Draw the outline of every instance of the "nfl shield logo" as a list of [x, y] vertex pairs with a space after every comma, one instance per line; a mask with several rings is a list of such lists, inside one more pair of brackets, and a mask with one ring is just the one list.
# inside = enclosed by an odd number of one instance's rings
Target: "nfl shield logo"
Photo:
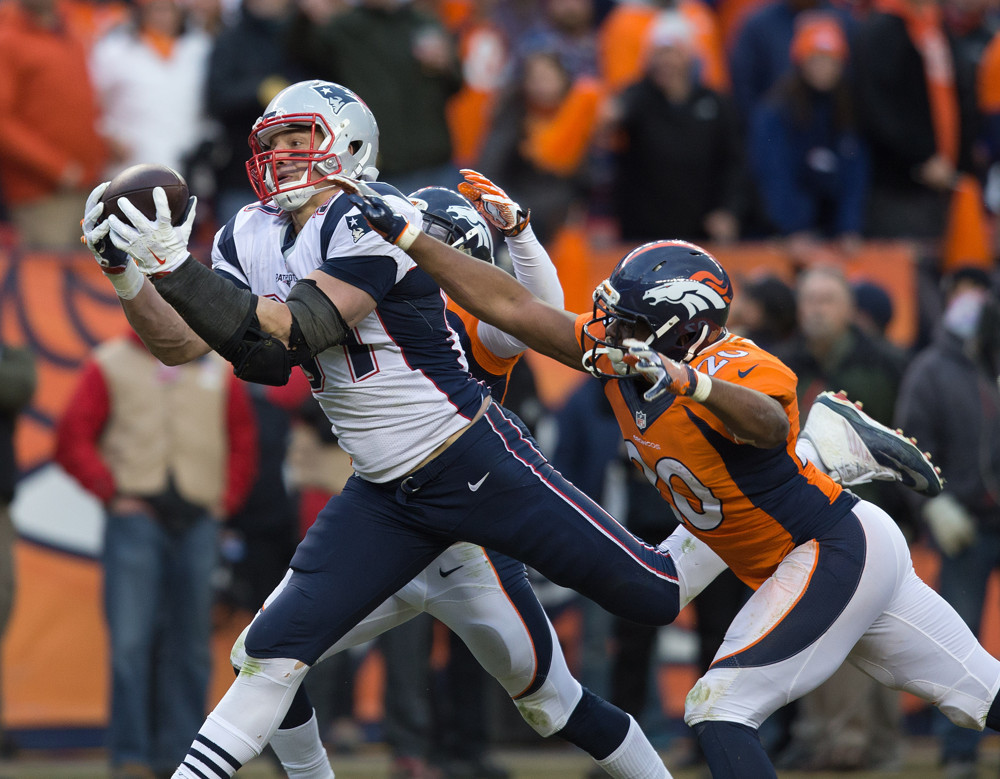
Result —
[[635, 413], [635, 421], [637, 426], [640, 430], [644, 430], [646, 426], [647, 422], [646, 414], [642, 411], [638, 410]]

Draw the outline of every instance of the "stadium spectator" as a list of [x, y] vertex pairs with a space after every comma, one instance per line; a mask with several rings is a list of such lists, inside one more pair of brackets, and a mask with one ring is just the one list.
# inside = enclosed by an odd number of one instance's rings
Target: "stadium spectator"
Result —
[[[916, 356], [904, 376], [895, 419], [929, 451], [947, 478], [943, 492], [937, 497], [918, 500], [922, 519], [930, 539], [942, 555], [938, 589], [974, 632], [980, 632], [990, 575], [1000, 567], [1000, 394], [997, 382], [1000, 363], [1000, 309], [988, 275], [980, 268], [960, 268], [946, 279], [946, 309], [934, 341]], [[941, 759], [947, 779], [973, 779], [978, 776], [979, 734], [960, 730], [938, 719], [933, 729], [940, 739]]]
[[698, 83], [690, 24], [676, 12], [663, 12], [649, 31], [648, 57], [644, 79], [623, 91], [615, 113], [622, 147], [617, 160], [615, 205], [622, 239], [630, 243], [643, 242], [669, 236], [680, 239], [731, 242], [739, 236], [741, 218], [747, 207], [747, 176], [743, 138], [740, 134], [737, 115], [729, 98]]
[[87, 71], [85, 45], [67, 29], [65, 16], [55, 0], [16, 0], [0, 4], [0, 187], [11, 219], [25, 247], [41, 249], [79, 249], [79, 214], [89, 189], [96, 182], [105, 158], [104, 145], [97, 131], [99, 109]]
[[467, 15], [453, 22], [452, 31], [456, 38], [462, 73], [462, 88], [448, 100], [447, 115], [453, 146], [453, 160], [459, 167], [474, 168], [479, 167], [479, 156], [490, 126], [496, 103], [510, 77], [511, 61], [510, 43], [494, 17], [495, 0], [475, 0], [469, 3]]
[[303, 16], [294, 35], [295, 47], [313, 76], [342, 84], [364, 96], [379, 125], [381, 154], [377, 166], [380, 178], [406, 193], [427, 185], [455, 186], [462, 178], [452, 163], [452, 147], [446, 112], [448, 100], [463, 86], [455, 45], [438, 18], [419, 10], [414, 3], [401, 3], [396, 0], [361, 0], [353, 7], [318, 26]]
[[661, 12], [675, 10], [688, 22], [692, 33], [692, 47], [696, 57], [699, 82], [715, 91], [729, 92], [728, 68], [715, 13], [709, 5], [699, 0], [623, 0], [616, 4], [601, 24], [599, 32], [599, 60], [601, 76], [609, 90], [617, 92], [643, 77], [650, 31]]
[[[800, 413], [807, 414], [819, 392], [845, 390], [852, 400], [863, 402], [865, 411], [882, 424], [891, 423], [904, 364], [897, 350], [889, 348], [881, 338], [866, 335], [854, 325], [855, 305], [852, 287], [839, 269], [820, 267], [803, 272], [797, 283], [798, 336], [776, 352], [798, 378], [797, 390]], [[798, 701], [798, 714], [792, 725], [793, 740], [778, 762], [779, 767], [815, 770], [854, 770], [898, 765], [902, 752], [902, 735], [898, 693], [881, 685], [846, 662], [831, 678]], [[850, 487], [853, 492], [888, 511], [902, 525], [909, 512], [901, 504], [896, 485], [877, 483]]]
[[958, 67], [965, 72], [974, 72], [983, 58], [984, 53], [998, 28], [995, 3], [990, 0], [941, 0], [942, 17], [945, 29], [953, 41], [956, 62]]
[[211, 39], [203, 30], [185, 27], [186, 11], [180, 0], [142, 0], [134, 6], [132, 23], [113, 30], [96, 43], [90, 57], [90, 71], [101, 108], [100, 130], [112, 151], [103, 175], [109, 179], [125, 168], [141, 163], [160, 163], [184, 173], [191, 155], [208, 133], [204, 111], [204, 93]]
[[172, 769], [183, 757], [204, 716], [211, 668], [211, 611], [221, 522], [241, 507], [254, 481], [257, 465], [256, 428], [248, 396], [223, 359], [214, 355], [189, 365], [169, 367], [156, 360], [134, 333], [101, 343], [85, 366], [57, 428], [55, 460], [104, 505], [106, 517], [103, 553], [105, 614], [110, 638], [111, 684], [107, 743], [113, 778], [150, 779]]
[[849, 13], [829, 0], [776, 0], [751, 12], [741, 26], [731, 50], [730, 69], [733, 95], [741, 115], [747, 121], [752, 114], [754, 107], [773, 86], [787, 73], [791, 66], [791, 44], [802, 13], [820, 11], [831, 14], [836, 18], [850, 40], [853, 23]]
[[817, 240], [836, 239], [844, 251], [852, 254], [859, 246], [869, 182], [869, 159], [857, 126], [850, 88], [845, 72], [849, 50], [841, 27], [831, 16], [812, 13], [800, 15], [791, 50], [792, 67], [756, 105], [752, 112], [749, 134], [749, 159], [768, 219], [782, 236], [805, 236]]
[[854, 323], [862, 332], [870, 336], [882, 339], [886, 338], [888, 327], [894, 315], [894, 305], [891, 297], [884, 287], [874, 282], [863, 280], [852, 283], [852, 287], [855, 301], [855, 314]]
[[215, 40], [208, 64], [206, 94], [206, 112], [220, 125], [221, 134], [212, 151], [215, 177], [215, 222], [222, 224], [255, 197], [246, 176], [245, 158], [248, 129], [279, 90], [300, 79], [299, 67], [292, 62], [287, 40], [295, 13], [294, 0], [243, 0], [234, 21], [223, 29]]
[[533, 52], [520, 63], [518, 75], [508, 92], [499, 102], [493, 117], [492, 128], [480, 154], [480, 167], [486, 175], [504, 181], [512, 196], [520, 201], [532, 203], [532, 225], [542, 245], [550, 243], [566, 222], [574, 207], [583, 207], [586, 197], [589, 142], [596, 131], [603, 94], [600, 84], [590, 77], [575, 79], [556, 52]]
[[987, 183], [985, 195], [986, 201], [993, 216], [993, 238], [992, 253], [994, 257], [1000, 257], [1000, 31], [994, 37], [984, 53], [977, 75], [977, 103], [983, 119], [983, 133], [987, 156]]
[[542, 0], [542, 13], [538, 14], [536, 9], [535, 22], [515, 38], [514, 52], [516, 61], [520, 64], [533, 54], [544, 52], [556, 54], [573, 79], [583, 76], [598, 77], [597, 25], [595, 0]]
[[763, 348], [777, 352], [796, 332], [796, 302], [794, 292], [786, 282], [777, 276], [766, 274], [744, 280], [739, 287], [739, 295], [734, 298], [728, 325], [731, 331], [750, 339]]
[[[17, 582], [14, 561], [14, 549], [17, 536], [9, 509], [13, 499], [19, 474], [14, 449], [14, 435], [18, 418], [32, 400], [37, 384], [37, 375], [34, 355], [27, 349], [0, 342], [0, 639], [5, 634], [14, 599]], [[0, 716], [0, 753], [9, 756], [15, 742], [2, 724], [6, 721]], [[0, 689], [0, 712], [2, 712], [3, 695]]]
[[933, 0], [878, 0], [873, 11], [861, 22], [852, 45], [859, 121], [871, 151], [872, 179], [865, 231], [868, 238], [916, 238], [934, 242], [941, 237], [958, 170], [970, 170], [975, 125], [971, 78], [956, 66], [951, 44], [943, 28], [940, 6]]

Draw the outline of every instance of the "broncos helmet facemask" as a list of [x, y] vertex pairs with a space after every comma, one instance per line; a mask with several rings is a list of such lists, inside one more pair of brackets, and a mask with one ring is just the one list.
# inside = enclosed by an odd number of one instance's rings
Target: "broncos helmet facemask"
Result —
[[469, 201], [459, 193], [444, 187], [433, 186], [421, 188], [410, 194], [408, 199], [423, 212], [422, 229], [424, 233], [474, 257], [489, 263], [494, 264], [494, 244], [490, 226]]
[[[246, 165], [251, 184], [261, 203], [271, 199], [281, 210], [292, 211], [304, 206], [315, 193], [331, 186], [327, 177], [338, 173], [354, 178], [373, 180], [377, 178], [376, 162], [379, 140], [378, 126], [369, 108], [353, 91], [332, 82], [313, 80], [292, 84], [274, 97], [253, 127], [249, 140], [252, 156]], [[297, 128], [309, 133], [309, 145], [293, 149], [273, 149], [270, 143], [277, 133]], [[286, 171], [293, 168], [302, 168], [301, 174], [292, 178]]]
[[[620, 378], [622, 373], [608, 373], [597, 366], [598, 355], [608, 354], [614, 364], [621, 353], [619, 340], [609, 341], [605, 331], [614, 321], [634, 328], [640, 322], [650, 331], [645, 343], [667, 357], [680, 362], [688, 362], [703, 348], [727, 334], [726, 325], [733, 293], [728, 275], [714, 257], [700, 247], [684, 241], [671, 240], [648, 243], [633, 250], [620, 261], [611, 275], [595, 289], [593, 318], [583, 327], [581, 340], [585, 368], [595, 375]], [[591, 328], [599, 322], [605, 333], [599, 337]]]

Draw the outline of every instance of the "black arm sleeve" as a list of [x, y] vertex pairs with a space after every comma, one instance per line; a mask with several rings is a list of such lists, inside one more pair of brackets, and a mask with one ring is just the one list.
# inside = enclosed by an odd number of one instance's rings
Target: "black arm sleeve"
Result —
[[209, 346], [234, 365], [234, 375], [247, 381], [273, 385], [287, 384], [292, 365], [288, 350], [281, 342], [262, 330], [256, 312], [257, 296], [231, 283], [191, 257], [167, 276], [152, 280], [159, 293]]

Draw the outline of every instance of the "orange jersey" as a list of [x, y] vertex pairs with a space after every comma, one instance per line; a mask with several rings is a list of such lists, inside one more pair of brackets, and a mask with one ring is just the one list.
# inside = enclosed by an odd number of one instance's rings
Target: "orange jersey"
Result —
[[495, 355], [483, 344], [479, 337], [478, 330], [480, 320], [467, 312], [449, 299], [447, 305], [448, 323], [459, 335], [461, 345], [469, 362], [469, 372], [478, 380], [484, 383], [496, 402], [502, 403], [505, 397], [511, 371], [521, 355], [508, 358], [502, 358]]
[[[667, 394], [649, 403], [641, 397], [649, 385], [642, 379], [605, 380], [605, 392], [612, 405], [632, 461], [641, 468], [691, 532], [709, 544], [741, 580], [756, 590], [793, 548], [830, 530], [853, 506], [857, 500], [809, 462], [804, 463], [794, 454], [799, 425], [795, 374], [784, 364], [749, 340], [731, 334], [702, 351], [690, 364], [699, 372], [762, 392], [780, 402], [790, 420], [790, 431], [784, 447], [764, 450], [739, 441], [707, 407], [688, 398]], [[591, 315], [577, 319], [578, 335]], [[601, 357], [603, 370], [612, 371], [606, 356]]]

